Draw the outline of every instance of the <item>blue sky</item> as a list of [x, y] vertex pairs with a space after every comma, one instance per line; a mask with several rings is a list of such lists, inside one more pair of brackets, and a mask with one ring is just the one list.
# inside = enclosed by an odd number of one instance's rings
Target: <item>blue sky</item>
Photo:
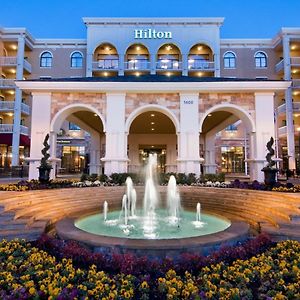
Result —
[[46, 1], [34, 0], [10, 0], [1, 2], [1, 9], [0, 26], [5, 27], [25, 27], [37, 38], [85, 38], [85, 27], [82, 21], [82, 17], [196, 17], [225, 17], [225, 21], [221, 31], [222, 38], [269, 38], [274, 36], [278, 32], [281, 27], [300, 27], [300, 0], [178, 0], [106, 0], [50, 0]]

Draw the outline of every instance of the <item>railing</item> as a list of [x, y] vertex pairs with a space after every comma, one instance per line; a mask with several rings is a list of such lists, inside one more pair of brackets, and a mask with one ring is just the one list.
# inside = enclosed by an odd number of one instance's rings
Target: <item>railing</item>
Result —
[[118, 70], [119, 64], [119, 60], [117, 59], [101, 59], [97, 61], [94, 61], [92, 64], [93, 70]]
[[279, 128], [278, 129], [278, 135], [281, 136], [288, 134], [287, 133], [287, 126], [283, 126]]
[[284, 69], [284, 59], [283, 59], [277, 63], [275, 67], [275, 70], [277, 73]]
[[[0, 111], [14, 110], [15, 102], [16, 101], [0, 101]], [[21, 111], [24, 113], [29, 115], [30, 113], [30, 108], [27, 104], [23, 103], [21, 103]]]
[[1, 77], [0, 82], [0, 87], [3, 88], [14, 88], [15, 86], [15, 79], [2, 79]]
[[13, 124], [0, 124], [0, 132], [3, 133], [12, 133], [13, 131]]
[[292, 82], [292, 87], [296, 88], [300, 88], [300, 79], [293, 79]]
[[[0, 133], [13, 133], [13, 124], [0, 124]], [[25, 126], [21, 125], [20, 126], [20, 133], [24, 135], [29, 135], [29, 128]]]
[[0, 66], [13, 66], [17, 65], [17, 57], [15, 56], [11, 56], [13, 57], [0, 57]]
[[277, 113], [279, 114], [287, 112], [286, 111], [286, 104], [285, 103], [281, 104], [281, 105], [277, 107]]
[[24, 114], [25, 113], [29, 115], [30, 113], [30, 108], [27, 104], [23, 103], [21, 103], [21, 110]]
[[298, 112], [300, 111], [300, 102], [293, 102], [293, 111]]
[[125, 62], [125, 70], [149, 70], [150, 68], [150, 62], [146, 59], [135, 59]]
[[30, 63], [25, 59], [24, 60], [24, 69], [26, 69], [30, 74], [32, 70], [32, 67]]
[[295, 65], [293, 66], [297, 65], [300, 65], [300, 57], [291, 57], [290, 60], [291, 65]]
[[20, 133], [24, 135], [29, 135], [29, 128], [25, 126], [21, 125], [20, 126]]
[[157, 69], [164, 70], [180, 70], [181, 68], [181, 62], [179, 60], [175, 59], [159, 59], [156, 65]]
[[22, 166], [4, 167], [0, 167], [0, 178], [4, 178], [17, 177], [21, 178], [26, 177], [28, 177], [29, 170], [29, 166], [27, 165], [20, 165]]
[[214, 70], [214, 62], [208, 61], [201, 59], [189, 59], [188, 62], [188, 69], [191, 70]]

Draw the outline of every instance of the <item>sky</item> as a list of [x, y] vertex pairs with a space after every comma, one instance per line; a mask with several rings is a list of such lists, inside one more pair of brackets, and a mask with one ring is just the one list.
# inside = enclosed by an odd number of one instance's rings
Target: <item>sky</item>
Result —
[[86, 38], [86, 32], [82, 17], [196, 17], [225, 17], [224, 23], [221, 29], [221, 38], [271, 38], [277, 34], [281, 27], [300, 27], [300, 0], [171, 0], [66, 0], [50, 0], [46, 1], [34, 0], [9, 0], [1, 2], [1, 8], [0, 27], [26, 27], [35, 38]]

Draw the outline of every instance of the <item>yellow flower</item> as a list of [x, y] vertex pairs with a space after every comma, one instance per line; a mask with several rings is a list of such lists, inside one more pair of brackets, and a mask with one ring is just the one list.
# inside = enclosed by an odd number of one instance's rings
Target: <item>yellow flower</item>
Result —
[[143, 281], [141, 285], [141, 286], [143, 289], [147, 289], [149, 286], [147, 282], [145, 281]]
[[36, 293], [36, 291], [34, 287], [32, 287], [29, 289], [29, 293], [32, 295]]

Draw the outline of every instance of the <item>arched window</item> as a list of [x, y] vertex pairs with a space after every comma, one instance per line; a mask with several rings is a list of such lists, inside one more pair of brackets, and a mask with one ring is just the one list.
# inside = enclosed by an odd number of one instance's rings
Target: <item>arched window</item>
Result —
[[71, 59], [71, 67], [74, 68], [82, 68], [83, 64], [83, 55], [79, 52], [74, 52], [73, 54], [72, 52]]
[[40, 67], [45, 67], [49, 68], [52, 67], [52, 58], [53, 58], [51, 53], [47, 51], [45, 52], [43, 52], [40, 57]]
[[255, 54], [255, 67], [258, 68], [266, 68], [267, 66], [267, 57], [265, 53], [260, 51]]
[[236, 55], [232, 52], [226, 52], [224, 55], [223, 60], [224, 58], [224, 68], [236, 68]]

